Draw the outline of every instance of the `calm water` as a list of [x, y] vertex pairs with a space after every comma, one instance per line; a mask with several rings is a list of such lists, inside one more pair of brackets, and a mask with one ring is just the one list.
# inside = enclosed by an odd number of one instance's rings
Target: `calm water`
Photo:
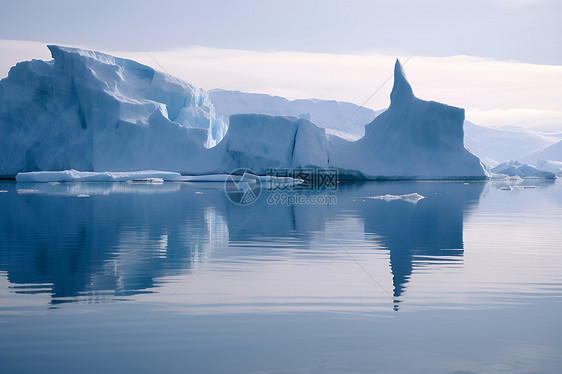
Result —
[[[284, 373], [413, 372], [436, 373], [554, 373], [562, 371], [562, 183], [526, 182], [539, 187], [501, 191], [502, 183], [419, 182], [343, 184], [332, 194], [338, 199], [335, 205], [268, 205], [265, 192], [253, 205], [239, 206], [230, 202], [219, 184], [189, 184], [137, 185], [124, 183], [106, 184], [19, 184], [0, 181], [0, 199], [0, 373], [73, 372]], [[386, 194], [401, 195], [415, 192], [425, 197], [417, 203], [367, 198]]]

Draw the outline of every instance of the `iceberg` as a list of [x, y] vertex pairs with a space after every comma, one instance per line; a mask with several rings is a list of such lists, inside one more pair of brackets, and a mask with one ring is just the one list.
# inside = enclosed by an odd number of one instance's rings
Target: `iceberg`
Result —
[[523, 178], [536, 178], [555, 179], [556, 175], [550, 171], [540, 170], [533, 166], [522, 163], [518, 161], [509, 161], [501, 164], [492, 169], [492, 173], [502, 174], [513, 177], [513, 176], [517, 176]]
[[[157, 174], [167, 172], [189, 175], [230, 174], [234, 169], [248, 168], [262, 176], [274, 169], [299, 168], [336, 168], [345, 179], [484, 179], [488, 176], [478, 157], [466, 150], [463, 144], [464, 109], [416, 98], [399, 61], [396, 61], [390, 107], [365, 126], [365, 135], [358, 139], [338, 136], [338, 129], [327, 131], [312, 122], [319, 110], [308, 102], [302, 109], [307, 110], [298, 116], [276, 116], [252, 113], [231, 115], [228, 125], [218, 117], [207, 93], [191, 84], [132, 61], [97, 52], [49, 45], [53, 61], [34, 60], [18, 63], [0, 83], [0, 176], [18, 176], [18, 181], [136, 180], [154, 178], [169, 180], [173, 176]], [[136, 176], [129, 174], [119, 176], [115, 172], [159, 170]], [[21, 174], [49, 170], [51, 174]]]
[[273, 116], [258, 114], [231, 115], [229, 129], [223, 140], [213, 149], [209, 152], [215, 160], [219, 171], [228, 172], [241, 168], [248, 168], [261, 175], [268, 173], [271, 169], [282, 169], [312, 167], [328, 167], [327, 145], [328, 141], [324, 129], [318, 127], [306, 119], [294, 117]]
[[464, 109], [453, 107], [432, 101], [421, 100], [415, 96], [398, 59], [394, 71], [394, 84], [391, 94], [391, 106], [366, 126], [365, 136], [353, 143], [333, 136], [329, 148], [329, 162], [331, 166], [340, 169], [340, 174], [351, 179], [486, 179], [488, 175], [479, 159], [465, 148], [463, 142]]
[[8, 77], [0, 81], [0, 176], [14, 176], [19, 172], [53, 170], [112, 171], [155, 170], [190, 172], [193, 164], [201, 165], [206, 159], [200, 155], [208, 148], [218, 143], [226, 131], [226, 125], [215, 116], [213, 107], [206, 92], [188, 83], [131, 60], [122, 59], [98, 52], [49, 45], [53, 60], [49, 61], [34, 60], [19, 63], [10, 70]]

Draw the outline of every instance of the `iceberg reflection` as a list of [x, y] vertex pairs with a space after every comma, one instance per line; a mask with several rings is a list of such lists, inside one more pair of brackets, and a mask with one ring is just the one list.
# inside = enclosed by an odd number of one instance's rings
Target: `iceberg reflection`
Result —
[[[212, 258], [221, 260], [228, 272], [228, 261], [246, 261], [256, 268], [270, 255], [281, 261], [295, 261], [290, 251], [284, 252], [282, 246], [275, 246], [277, 239], [289, 240], [302, 250], [300, 261], [335, 261], [329, 253], [353, 240], [365, 250], [388, 251], [396, 310], [415, 268], [431, 264], [450, 265], [463, 259], [463, 219], [478, 202], [485, 183], [424, 182], [341, 183], [339, 190], [334, 192], [338, 202], [334, 205], [269, 205], [263, 197], [250, 206], [239, 206], [230, 202], [219, 186], [205, 189], [203, 184], [179, 183], [165, 183], [161, 185], [138, 185], [122, 183], [44, 184], [22, 186], [4, 182], [2, 189], [9, 190], [3, 196], [0, 233], [0, 271], [6, 273], [13, 293], [49, 293], [53, 304], [78, 301], [101, 302], [126, 298], [143, 293], [165, 292], [160, 286], [172, 282], [169, 277], [185, 276]], [[364, 198], [369, 196], [404, 195], [417, 193], [425, 197], [417, 202]], [[338, 245], [327, 246], [318, 241], [319, 236], [329, 243], [332, 237]], [[243, 251], [235, 250], [238, 243], [252, 243]], [[350, 226], [344, 230], [333, 230], [345, 221]], [[34, 191], [22, 194], [22, 189]], [[80, 200], [75, 196], [89, 196]]]

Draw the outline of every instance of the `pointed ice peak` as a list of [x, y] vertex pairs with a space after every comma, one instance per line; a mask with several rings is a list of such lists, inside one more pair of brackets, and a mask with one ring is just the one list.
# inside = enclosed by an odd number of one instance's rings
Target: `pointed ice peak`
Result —
[[391, 94], [391, 103], [402, 102], [410, 99], [414, 97], [413, 91], [407, 79], [403, 68], [398, 58], [396, 60], [394, 72], [394, 85]]

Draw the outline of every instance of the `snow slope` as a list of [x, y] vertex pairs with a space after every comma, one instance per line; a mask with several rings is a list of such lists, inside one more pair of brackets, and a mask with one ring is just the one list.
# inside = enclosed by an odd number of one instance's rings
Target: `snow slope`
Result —
[[10, 70], [8, 77], [0, 81], [0, 176], [12, 176], [23, 171], [77, 169], [83, 171], [105, 171], [158, 170], [188, 172], [197, 159], [198, 166], [203, 161], [201, 154], [209, 147], [220, 141], [226, 130], [225, 124], [214, 117], [214, 109], [206, 93], [195, 86], [135, 62], [92, 51], [48, 45], [54, 61], [33, 60], [19, 63]]

